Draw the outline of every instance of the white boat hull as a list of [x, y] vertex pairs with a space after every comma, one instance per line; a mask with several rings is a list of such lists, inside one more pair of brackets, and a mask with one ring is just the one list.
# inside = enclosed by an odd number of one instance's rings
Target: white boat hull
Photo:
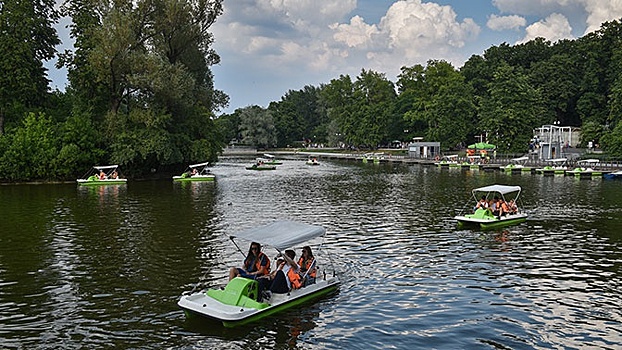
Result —
[[268, 303], [268, 307], [261, 309], [236, 305], [231, 305], [225, 304], [211, 297], [205, 292], [194, 293], [194, 294], [182, 296], [178, 303], [178, 306], [188, 312], [220, 321], [226, 326], [235, 326], [244, 324], [259, 319], [301, 303], [315, 298], [328, 293], [338, 288], [340, 282], [336, 277], [332, 277], [325, 280], [319, 280], [314, 284], [286, 293], [273, 293], [269, 299], [262, 301]]

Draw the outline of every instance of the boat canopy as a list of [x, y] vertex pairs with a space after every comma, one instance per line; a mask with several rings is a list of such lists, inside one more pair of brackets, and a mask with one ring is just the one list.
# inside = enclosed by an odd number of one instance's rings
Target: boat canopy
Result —
[[94, 166], [93, 168], [98, 170], [102, 170], [109, 169], [118, 168], [118, 165], [111, 165], [107, 166]]
[[567, 161], [567, 158], [557, 158], [555, 159], [550, 159], [547, 161], [554, 163], [562, 163]]
[[525, 156], [521, 157], [512, 159], [512, 161], [518, 162], [525, 161], [529, 160], [529, 157]]
[[598, 163], [601, 161], [597, 159], [587, 159], [585, 160], [581, 160], [577, 162], [580, 163], [584, 163], [591, 164]]
[[198, 167], [206, 166], [210, 163], [208, 162], [203, 162], [205, 163], [192, 164], [194, 165], [189, 165], [189, 168], [193, 168]]
[[264, 153], [263, 156], [267, 158], [271, 159], [275, 158], [275, 156], [271, 154]]
[[473, 193], [480, 192], [497, 192], [502, 194], [503, 195], [510, 193], [518, 192], [522, 191], [520, 186], [495, 185], [491, 185], [489, 186], [473, 189]]
[[283, 220], [285, 221], [277, 221], [267, 225], [249, 229], [230, 236], [231, 240], [238, 238], [271, 246], [280, 251], [297, 245], [317, 237], [323, 236], [327, 230], [320, 226], [311, 225], [298, 222]]

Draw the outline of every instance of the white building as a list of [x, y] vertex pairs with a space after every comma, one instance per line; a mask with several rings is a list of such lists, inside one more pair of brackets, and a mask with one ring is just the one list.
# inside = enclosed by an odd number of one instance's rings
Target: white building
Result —
[[539, 159], [544, 160], [565, 157], [569, 147], [577, 147], [580, 142], [580, 129], [575, 127], [551, 125], [543, 125], [542, 127], [534, 129], [532, 143], [530, 146], [530, 152], [537, 152]]

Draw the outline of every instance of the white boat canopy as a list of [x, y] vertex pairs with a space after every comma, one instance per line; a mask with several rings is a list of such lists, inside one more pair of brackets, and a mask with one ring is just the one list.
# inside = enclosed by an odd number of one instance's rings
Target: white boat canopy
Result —
[[547, 161], [554, 163], [559, 163], [566, 162], [567, 160], [567, 158], [558, 158], [554, 159], [550, 159]]
[[277, 221], [267, 225], [253, 228], [252, 228], [230, 236], [231, 239], [238, 238], [271, 246], [280, 251], [297, 245], [317, 237], [323, 236], [326, 231], [323, 227], [291, 221]]
[[578, 163], [582, 163], [589, 164], [599, 163], [601, 161], [597, 159], [585, 159], [587, 160], [582, 160], [578, 161]]
[[529, 157], [525, 156], [523, 157], [521, 157], [512, 159], [512, 161], [518, 162], [522, 161], [526, 161], [529, 160]]
[[210, 163], [208, 162], [203, 162], [205, 163], [201, 163], [190, 165], [188, 166], [191, 168], [206, 166]]
[[99, 170], [109, 169], [118, 168], [118, 165], [110, 165], [108, 166], [95, 166], [92, 168]]
[[270, 154], [264, 153], [264, 155], [263, 153], [264, 157], [271, 159], [276, 157], [275, 156]]
[[489, 185], [491, 186], [487, 186], [479, 188], [473, 189], [472, 193], [481, 192], [497, 192], [502, 194], [503, 195], [510, 193], [518, 192], [522, 191], [520, 186], [495, 185]]

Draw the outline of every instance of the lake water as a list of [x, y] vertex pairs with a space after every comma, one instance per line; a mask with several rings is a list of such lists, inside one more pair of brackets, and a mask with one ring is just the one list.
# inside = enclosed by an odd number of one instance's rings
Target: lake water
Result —
[[[251, 160], [225, 159], [212, 169], [218, 177], [215, 183], [174, 183], [170, 181], [131, 182], [122, 186], [80, 188], [75, 185], [0, 185], [0, 348], [15, 349], [166, 349], [411, 349], [415, 348], [460, 349], [619, 349], [622, 345], [622, 181], [598, 179], [582, 180], [571, 177], [454, 170], [422, 166], [361, 164], [343, 161], [323, 161], [320, 166], [306, 166], [302, 160], [286, 160], [276, 171], [256, 172], [244, 170]], [[227, 235], [278, 219], [291, 219], [327, 227], [326, 246], [331, 250], [342, 285], [338, 293], [245, 327], [228, 329], [207, 320], [188, 320], [176, 304], [182, 292], [226, 282], [227, 267], [241, 264], [241, 258]], [[521, 185], [523, 202], [531, 215], [527, 222], [500, 230], [487, 232], [458, 229], [452, 217], [464, 206], [472, 188], [496, 183]]]

